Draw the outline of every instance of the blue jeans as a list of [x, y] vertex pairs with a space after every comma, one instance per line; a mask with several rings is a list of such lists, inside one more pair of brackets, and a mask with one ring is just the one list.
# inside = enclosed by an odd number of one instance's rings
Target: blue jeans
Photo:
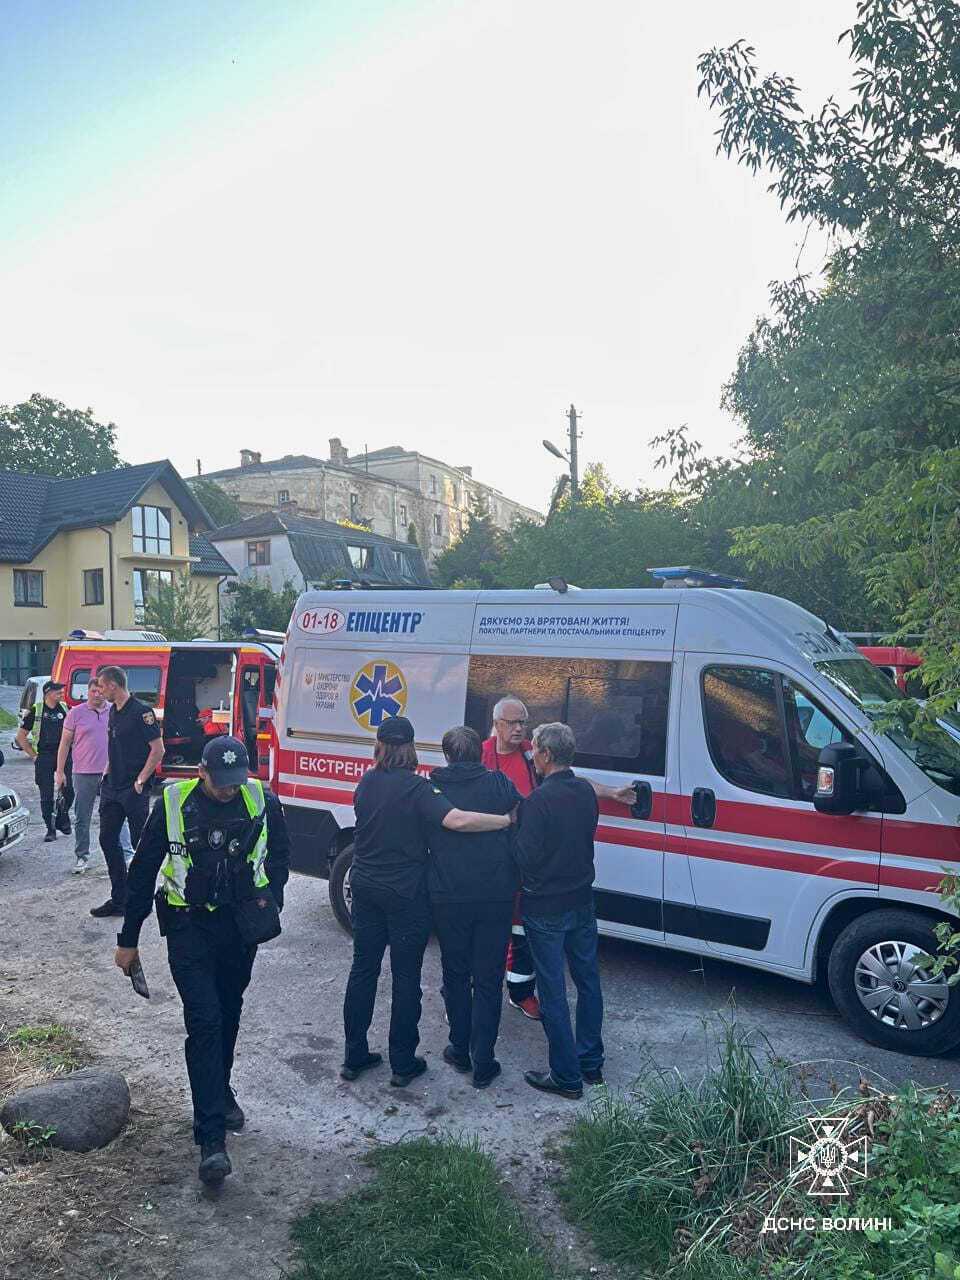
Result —
[[[582, 1084], [582, 1072], [601, 1070], [604, 1059], [602, 1036], [603, 1002], [597, 959], [598, 934], [593, 904], [548, 917], [523, 913], [526, 934], [534, 962], [542, 1020], [548, 1043], [550, 1070], [555, 1081], [563, 1087], [576, 1088]], [[576, 1033], [572, 1028], [566, 992], [565, 959], [577, 990]]]

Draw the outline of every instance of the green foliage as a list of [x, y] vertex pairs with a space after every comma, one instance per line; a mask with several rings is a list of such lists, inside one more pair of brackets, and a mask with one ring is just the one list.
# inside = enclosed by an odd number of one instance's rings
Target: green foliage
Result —
[[188, 574], [175, 574], [171, 585], [160, 585], [155, 595], [148, 596], [144, 609], [144, 625], [163, 634], [169, 641], [182, 641], [203, 638], [219, 638], [212, 635], [215, 624], [214, 614], [209, 602], [209, 598], [200, 580]]
[[[727, 1029], [717, 1067], [697, 1086], [654, 1068], [643, 1075], [629, 1101], [601, 1092], [587, 1116], [575, 1122], [564, 1154], [567, 1170], [561, 1194], [573, 1220], [587, 1230], [602, 1254], [618, 1262], [631, 1275], [657, 1275], [666, 1280], [929, 1280], [960, 1264], [960, 1112], [954, 1096], [908, 1085], [893, 1097], [837, 1098], [813, 1106], [803, 1098], [791, 1068], [775, 1060], [759, 1061], [740, 1034]], [[815, 1199], [789, 1177], [789, 1137], [809, 1135], [807, 1114], [850, 1116], [848, 1132], [869, 1136], [869, 1177], [851, 1184], [851, 1195], [838, 1202]], [[818, 1220], [831, 1214], [846, 1218], [891, 1219], [890, 1231], [823, 1231]], [[761, 1226], [767, 1215], [815, 1219], [816, 1230], [764, 1234]]]
[[504, 535], [493, 522], [487, 505], [479, 496], [471, 500], [471, 509], [468, 526], [455, 543], [437, 558], [434, 569], [438, 584], [442, 587], [461, 585], [466, 582], [476, 583], [477, 587], [487, 589], [499, 585], [499, 565], [503, 555]]
[[210, 517], [215, 528], [232, 524], [242, 519], [242, 514], [237, 500], [213, 481], [202, 477], [193, 477], [188, 480], [189, 487]]
[[550, 1264], [501, 1187], [494, 1164], [475, 1142], [420, 1139], [380, 1148], [364, 1158], [375, 1174], [368, 1186], [340, 1200], [316, 1205], [294, 1223], [293, 1237], [298, 1250], [290, 1280], [446, 1280], [557, 1280], [560, 1273]]
[[275, 593], [268, 582], [253, 577], [227, 584], [224, 595], [225, 606], [221, 636], [226, 639], [240, 639], [245, 631], [251, 628], [285, 632], [289, 624], [293, 608], [300, 593], [298, 588], [290, 581], [285, 581], [280, 591]]
[[774, 73], [759, 78], [752, 48], [742, 40], [703, 55], [698, 63], [700, 90], [720, 114], [718, 151], [735, 156], [751, 170], [769, 169], [775, 176], [770, 188], [787, 212], [787, 219], [810, 220], [832, 231], [858, 233], [876, 225], [923, 225], [956, 244], [960, 230], [960, 174], [954, 160], [960, 148], [960, 10], [952, 0], [860, 0], [855, 25], [841, 35], [856, 66], [853, 99], [845, 108], [831, 98], [818, 110], [803, 112], [798, 87], [791, 77]]
[[34, 393], [28, 401], [12, 406], [0, 404], [0, 468], [26, 473], [62, 477], [79, 477], [123, 466], [116, 451], [116, 428], [114, 424], [103, 424], [94, 419], [92, 409], [70, 409], [59, 401]]
[[407, 542], [418, 547], [419, 541], [415, 523], [411, 521], [408, 525], [407, 532]]
[[17, 1121], [12, 1127], [12, 1136], [23, 1145], [28, 1155], [34, 1160], [49, 1159], [51, 1139], [56, 1135], [56, 1127], [42, 1126], [32, 1121]]
[[635, 494], [613, 487], [602, 468], [594, 467], [586, 471], [576, 505], [566, 497], [560, 501], [554, 514], [543, 524], [527, 521], [518, 522], [503, 543], [503, 551], [497, 570], [498, 585], [514, 588], [530, 587], [554, 575], [580, 587], [649, 587], [654, 585], [645, 570], [652, 565], [686, 563], [696, 547], [683, 516], [683, 502], [676, 494], [638, 489]]

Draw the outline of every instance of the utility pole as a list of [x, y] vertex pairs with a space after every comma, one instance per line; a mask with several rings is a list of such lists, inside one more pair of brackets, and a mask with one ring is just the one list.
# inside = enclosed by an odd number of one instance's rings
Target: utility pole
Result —
[[567, 413], [569, 425], [569, 458], [571, 489], [571, 500], [576, 503], [579, 493], [578, 457], [577, 442], [579, 438], [578, 431], [578, 421], [582, 414], [578, 414], [572, 402]]

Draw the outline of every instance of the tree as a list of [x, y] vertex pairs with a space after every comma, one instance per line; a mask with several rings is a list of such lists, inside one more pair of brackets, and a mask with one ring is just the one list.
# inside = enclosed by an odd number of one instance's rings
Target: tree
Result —
[[220, 527], [235, 523], [243, 518], [239, 504], [236, 499], [213, 481], [200, 477], [189, 478], [189, 486], [212, 520], [214, 527]]
[[504, 540], [503, 533], [493, 522], [488, 505], [481, 495], [471, 497], [471, 508], [467, 528], [452, 546], [438, 556], [434, 568], [438, 584], [443, 587], [452, 587], [466, 582], [473, 589], [481, 588], [486, 589], [499, 585], [498, 568], [503, 555]]
[[0, 405], [0, 468], [30, 474], [64, 477], [80, 477], [101, 471], [116, 469], [122, 465], [116, 450], [116, 428], [114, 424], [102, 424], [95, 419], [90, 408], [83, 410], [71, 409], [60, 402], [35, 393], [28, 400], [14, 406]]
[[415, 523], [411, 521], [408, 525], [407, 532], [407, 542], [415, 546], [419, 546], [419, 542]]
[[960, 363], [956, 339], [960, 321], [960, 9], [944, 0], [860, 0], [856, 25], [843, 35], [857, 64], [855, 99], [845, 110], [832, 100], [819, 111], [803, 116], [795, 82], [777, 74], [758, 79], [752, 50], [741, 41], [700, 59], [701, 89], [720, 113], [719, 147], [753, 169], [768, 168], [787, 217], [810, 221], [838, 237], [819, 291], [803, 278], [773, 290], [774, 316], [759, 323], [742, 351], [724, 402], [745, 426], [744, 460], [724, 473], [703, 466], [698, 477], [701, 511], [725, 493], [753, 490], [745, 508], [754, 515], [733, 526], [730, 554], [761, 574], [804, 573], [812, 584], [834, 573], [891, 628], [921, 633], [926, 675], [943, 702], [960, 694], [958, 511], [960, 507]]
[[300, 590], [293, 582], [285, 581], [280, 591], [275, 593], [270, 584], [251, 577], [240, 581], [232, 581], [225, 589], [226, 604], [222, 630], [224, 639], [240, 639], [247, 630], [258, 629], [286, 632]]
[[174, 577], [172, 585], [161, 585], [155, 596], [150, 596], [145, 603], [144, 625], [160, 632], [170, 641], [183, 641], [201, 638], [214, 638], [211, 633], [214, 626], [213, 612], [203, 586], [199, 580], [186, 574], [179, 574]]

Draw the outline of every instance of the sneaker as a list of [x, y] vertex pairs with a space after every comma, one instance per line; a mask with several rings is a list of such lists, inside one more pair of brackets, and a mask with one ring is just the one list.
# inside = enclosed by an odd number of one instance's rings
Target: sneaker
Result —
[[90, 915], [97, 918], [102, 918], [125, 915], [123, 909], [118, 906], [110, 899], [98, 907], [90, 909]]
[[604, 1079], [602, 1069], [598, 1068], [593, 1070], [582, 1069], [582, 1077], [585, 1084], [592, 1086], [598, 1086], [604, 1084]]
[[343, 1064], [340, 1070], [340, 1077], [347, 1081], [354, 1081], [365, 1071], [381, 1065], [383, 1058], [380, 1053], [369, 1053], [366, 1060], [357, 1065]]
[[414, 1057], [412, 1070], [404, 1073], [394, 1073], [391, 1077], [390, 1083], [392, 1087], [402, 1088], [407, 1086], [416, 1078], [424, 1073], [427, 1069], [427, 1064], [424, 1058], [418, 1057]]
[[474, 1088], [481, 1089], [488, 1087], [502, 1072], [501, 1064], [495, 1060], [491, 1063], [491, 1068], [482, 1075], [474, 1074], [473, 1081]]
[[462, 1073], [469, 1073], [472, 1069], [472, 1062], [469, 1054], [459, 1054], [449, 1042], [445, 1047], [442, 1055], [444, 1060], [456, 1070]]
[[574, 1087], [566, 1087], [555, 1081], [550, 1071], [541, 1072], [529, 1070], [524, 1073], [524, 1078], [527, 1084], [541, 1091], [555, 1094], [573, 1100], [578, 1100], [582, 1098], [583, 1090], [581, 1085]]
[[508, 1000], [512, 1007], [520, 1012], [526, 1017], [531, 1020], [538, 1021], [542, 1021], [542, 1015], [538, 999], [535, 995], [531, 995], [516, 1002], [512, 997]]
[[225, 1125], [228, 1131], [238, 1132], [243, 1129], [245, 1122], [245, 1116], [243, 1111], [240, 1107], [232, 1090], [228, 1086], [227, 1095], [227, 1104], [225, 1114]]
[[77, 857], [75, 865], [73, 869], [73, 874], [78, 875], [85, 873], [88, 868], [88, 862], [87, 858], [81, 857]]
[[225, 1149], [225, 1144], [222, 1139], [203, 1143], [201, 1147], [201, 1161], [198, 1172], [200, 1180], [208, 1185], [219, 1185], [232, 1171], [231, 1163]]

